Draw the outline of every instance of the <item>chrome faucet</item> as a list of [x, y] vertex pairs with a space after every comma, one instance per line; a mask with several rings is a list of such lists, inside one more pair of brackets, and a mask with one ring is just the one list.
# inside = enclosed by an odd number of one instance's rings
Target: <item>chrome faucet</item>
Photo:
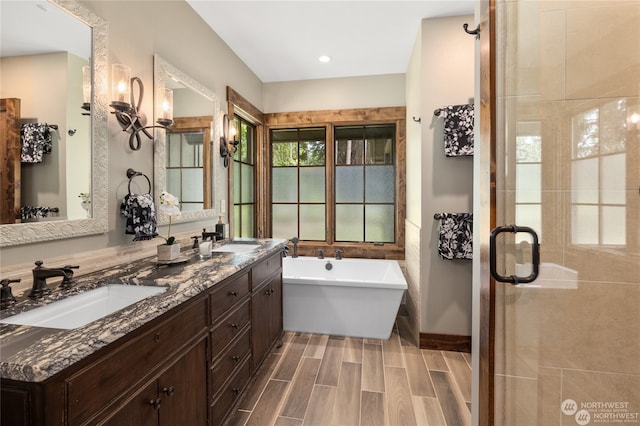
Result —
[[35, 262], [36, 268], [33, 269], [33, 282], [32, 289], [28, 296], [30, 298], [35, 299], [40, 298], [52, 292], [48, 287], [46, 281], [47, 278], [56, 277], [63, 277], [63, 281], [60, 285], [61, 288], [70, 288], [73, 284], [73, 269], [78, 269], [80, 266], [75, 266], [67, 265], [60, 268], [48, 268], [43, 266], [43, 261], [39, 260]]
[[299, 239], [296, 237], [292, 237], [291, 240], [290, 240], [293, 245], [293, 251], [292, 258], [296, 258], [298, 257], [297, 250], [297, 244], [299, 243]]
[[337, 260], [341, 260], [342, 258], [343, 250], [339, 249], [336, 249], [335, 252], [335, 259]]
[[318, 259], [324, 259], [324, 250], [322, 249], [318, 249], [317, 251], [317, 255]]

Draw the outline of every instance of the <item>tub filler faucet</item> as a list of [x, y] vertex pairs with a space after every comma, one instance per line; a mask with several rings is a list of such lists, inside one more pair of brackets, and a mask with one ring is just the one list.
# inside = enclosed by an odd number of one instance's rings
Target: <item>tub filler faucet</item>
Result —
[[68, 265], [58, 268], [48, 268], [43, 266], [43, 261], [39, 260], [35, 262], [36, 267], [32, 270], [33, 278], [33, 282], [32, 289], [28, 296], [30, 298], [35, 299], [40, 298], [52, 291], [47, 287], [46, 278], [57, 277], [63, 277], [63, 280], [60, 285], [60, 288], [66, 289], [72, 287], [73, 283], [73, 269], [77, 269], [80, 267]]
[[318, 259], [324, 259], [324, 250], [322, 249], [318, 249], [317, 251], [317, 255]]
[[297, 246], [299, 242], [299, 239], [296, 237], [292, 237], [290, 240], [290, 241], [293, 245], [293, 253], [291, 257], [293, 258], [297, 258], [298, 257], [297, 250]]
[[335, 252], [335, 259], [337, 260], [341, 260], [343, 259], [342, 254], [343, 256], [343, 250], [339, 249], [336, 249]]

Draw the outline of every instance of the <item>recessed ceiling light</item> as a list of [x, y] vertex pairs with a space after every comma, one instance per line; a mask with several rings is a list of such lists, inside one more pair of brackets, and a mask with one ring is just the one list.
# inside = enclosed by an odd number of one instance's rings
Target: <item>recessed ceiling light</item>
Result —
[[326, 63], [331, 61], [331, 58], [329, 56], [325, 55], [322, 55], [318, 58], [319, 62]]

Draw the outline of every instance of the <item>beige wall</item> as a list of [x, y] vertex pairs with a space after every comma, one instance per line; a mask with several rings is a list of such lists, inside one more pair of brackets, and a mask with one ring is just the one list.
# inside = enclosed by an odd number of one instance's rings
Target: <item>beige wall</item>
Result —
[[385, 107], [405, 105], [405, 74], [389, 74], [369, 76], [271, 83], [265, 83], [263, 87], [264, 113], [318, 110]]
[[[423, 20], [420, 34], [414, 49], [407, 76], [407, 221], [406, 229], [407, 259], [419, 259], [419, 263], [407, 262], [410, 285], [411, 306], [418, 311], [420, 332], [425, 333], [471, 336], [471, 260], [442, 260], [438, 254], [438, 240], [439, 222], [433, 219], [434, 212], [472, 212], [473, 178], [473, 157], [445, 157], [443, 141], [443, 119], [433, 116], [434, 110], [447, 105], [471, 103], [474, 95], [474, 38], [461, 30], [464, 23], [473, 22], [472, 15]], [[421, 123], [415, 123], [412, 116], [421, 117]]]

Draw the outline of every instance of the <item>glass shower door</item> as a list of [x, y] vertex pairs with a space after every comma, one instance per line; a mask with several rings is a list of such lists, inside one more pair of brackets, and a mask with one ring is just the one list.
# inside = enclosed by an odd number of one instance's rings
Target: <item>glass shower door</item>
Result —
[[496, 274], [511, 279], [512, 283], [495, 282], [494, 416], [496, 425], [514, 426], [539, 425], [640, 425], [640, 1], [496, 1], [496, 82], [495, 223], [499, 226], [515, 225], [535, 230], [539, 241], [539, 264], [537, 277], [529, 282], [520, 278], [533, 276], [537, 247], [532, 236], [520, 228], [497, 232], [494, 239]]

